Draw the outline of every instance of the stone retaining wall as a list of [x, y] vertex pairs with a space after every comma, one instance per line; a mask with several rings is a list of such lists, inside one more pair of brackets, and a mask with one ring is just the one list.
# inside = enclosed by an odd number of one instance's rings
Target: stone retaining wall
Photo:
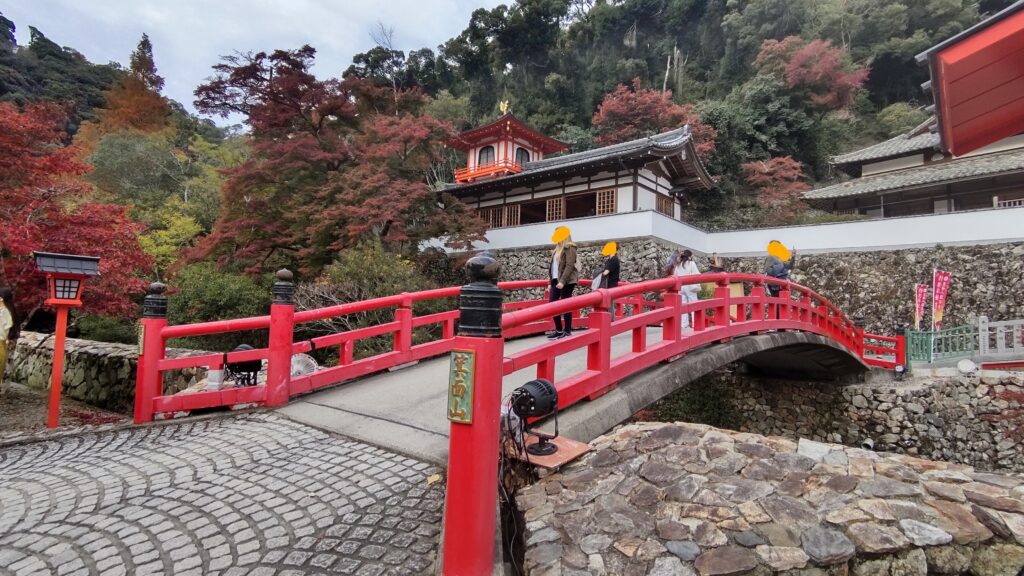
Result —
[[978, 375], [922, 378], [902, 383], [841, 384], [757, 378], [726, 370], [720, 370], [690, 385], [696, 387], [713, 387], [724, 392], [720, 397], [732, 405], [728, 408], [742, 431], [796, 438], [800, 437], [859, 446], [869, 439], [876, 450], [899, 453], [971, 465], [980, 469], [1024, 471], [1024, 454], [1013, 437], [1015, 426], [1024, 425], [1021, 403], [1024, 399], [1021, 374], [985, 371]]
[[[137, 346], [116, 343], [107, 343], [68, 338], [66, 342], [65, 361], [62, 395], [102, 408], [124, 412], [131, 412], [134, 401], [135, 376], [137, 367]], [[18, 344], [16, 353], [9, 364], [6, 378], [39, 389], [48, 389], [51, 377], [53, 342], [52, 335], [24, 332]], [[164, 393], [173, 393], [185, 388], [197, 381], [197, 371], [205, 374], [205, 370], [189, 369], [165, 373]], [[199, 351], [168, 348], [167, 357], [172, 358], [203, 353]]]
[[1017, 576], [1024, 564], [1024, 479], [1015, 476], [980, 473], [970, 467], [808, 441], [730, 432], [693, 424], [636, 423], [593, 441], [593, 452], [516, 494], [516, 502], [523, 519], [526, 573], [532, 575], [732, 576], [784, 573], [810, 576], [964, 574], [979, 576]]

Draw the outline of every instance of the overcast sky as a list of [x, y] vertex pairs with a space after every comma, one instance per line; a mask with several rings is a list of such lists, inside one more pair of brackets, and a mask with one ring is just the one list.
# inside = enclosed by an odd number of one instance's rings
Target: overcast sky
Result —
[[406, 50], [437, 46], [464, 29], [474, 9], [502, 4], [497, 0], [63, 0], [0, 0], [0, 12], [16, 23], [18, 44], [27, 45], [30, 25], [36, 27], [56, 43], [76, 49], [94, 63], [119, 62], [126, 66], [130, 54], [144, 31], [152, 39], [157, 70], [166, 79], [164, 94], [192, 108], [193, 90], [206, 79], [221, 55], [240, 52], [296, 48], [308, 43], [318, 50], [314, 72], [320, 77], [337, 76], [350, 65], [353, 56], [374, 46], [369, 34], [379, 21], [394, 28], [396, 48]]

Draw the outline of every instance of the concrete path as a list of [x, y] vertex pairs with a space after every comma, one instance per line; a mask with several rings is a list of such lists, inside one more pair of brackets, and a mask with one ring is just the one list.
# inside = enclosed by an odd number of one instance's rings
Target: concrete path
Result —
[[355, 441], [334, 436], [267, 412], [86, 434], [0, 448], [0, 575], [58, 575], [293, 575], [330, 573], [380, 576], [430, 573], [436, 555], [444, 497], [444, 482], [427, 483], [429, 477], [442, 471], [434, 466]]
[[[392, 372], [382, 373], [299, 398], [278, 411], [291, 419], [442, 465], [447, 463], [449, 423], [446, 417], [449, 357], [443, 356]], [[555, 369], [556, 378], [561, 379], [583, 370], [586, 364], [586, 349], [581, 349], [557, 358]], [[536, 367], [531, 367], [506, 376], [503, 381], [502, 397], [536, 376]], [[542, 337], [533, 337], [506, 342], [506, 355], [531, 348], [547, 341]], [[612, 356], [628, 353], [632, 342], [630, 332], [613, 337]], [[647, 337], [648, 345], [661, 341], [662, 328], [649, 328]]]

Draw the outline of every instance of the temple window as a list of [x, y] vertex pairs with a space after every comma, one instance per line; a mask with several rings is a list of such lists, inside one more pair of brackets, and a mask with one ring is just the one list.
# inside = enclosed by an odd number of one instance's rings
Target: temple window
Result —
[[520, 147], [516, 149], [515, 158], [515, 163], [521, 165], [530, 162], [530, 152], [524, 148]]
[[478, 158], [477, 165], [481, 166], [495, 162], [495, 150], [493, 146], [486, 146], [481, 148], [478, 153]]

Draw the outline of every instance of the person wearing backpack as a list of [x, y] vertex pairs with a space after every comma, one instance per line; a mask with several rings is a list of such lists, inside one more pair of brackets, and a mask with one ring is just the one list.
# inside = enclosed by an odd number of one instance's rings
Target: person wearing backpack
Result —
[[[766, 259], [764, 275], [781, 280], [789, 280], [791, 271], [795, 263], [796, 255], [796, 250], [789, 250], [779, 242], [773, 240], [769, 245], [768, 249], [769, 255]], [[782, 286], [774, 284], [768, 284], [767, 288], [771, 297], [778, 297]]]
[[[569, 228], [564, 226], [559, 226], [551, 237], [555, 245], [549, 267], [550, 289], [550, 296], [549, 301], [553, 302], [559, 300], [572, 297], [579, 277], [579, 264], [577, 260], [577, 246], [572, 240]], [[553, 340], [569, 336], [572, 332], [572, 315], [569, 311], [559, 316], [553, 317], [555, 330], [547, 334], [548, 339]]]

